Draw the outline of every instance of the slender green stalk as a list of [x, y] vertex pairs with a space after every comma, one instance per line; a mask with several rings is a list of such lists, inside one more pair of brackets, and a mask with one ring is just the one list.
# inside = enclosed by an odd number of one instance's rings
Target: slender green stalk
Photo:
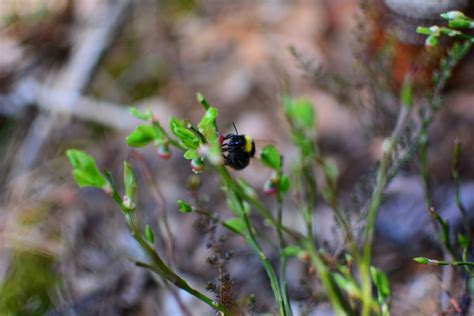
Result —
[[288, 227], [283, 224], [279, 224], [272, 214], [269, 209], [267, 209], [259, 199], [246, 193], [233, 179], [230, 175], [225, 166], [222, 165], [217, 167], [217, 170], [221, 177], [234, 191], [239, 196], [245, 201], [251, 204], [259, 213], [270, 225], [274, 227], [279, 228], [286, 234], [292, 238], [296, 241], [300, 241], [303, 237], [301, 234]]
[[419, 263], [436, 266], [447, 266], [445, 265], [454, 266], [467, 266], [474, 267], [474, 262], [467, 261], [461, 260], [445, 261], [447, 260], [436, 260], [423, 257], [418, 257], [413, 259]]
[[453, 155], [452, 170], [452, 174], [455, 185], [455, 191], [456, 189], [455, 196], [456, 204], [463, 218], [465, 233], [468, 234], [469, 241], [471, 236], [471, 231], [469, 228], [468, 220], [467, 211], [462, 201], [461, 194], [461, 182], [459, 169], [460, 167], [460, 158], [462, 150], [462, 146], [460, 141], [457, 138], [455, 141], [455, 146]]
[[179, 149], [183, 151], [186, 151], [186, 148], [179, 142], [169, 135], [169, 134], [161, 125], [159, 121], [155, 120], [152, 123], [166, 138], [169, 143]]
[[282, 253], [286, 246], [286, 242], [283, 236], [283, 232], [281, 228], [282, 224], [283, 214], [283, 195], [279, 189], [277, 195], [277, 219], [279, 226], [277, 226], [277, 231], [280, 247], [280, 264], [279, 275], [281, 290], [283, 296], [285, 308], [287, 315], [291, 316], [293, 314], [292, 311], [289, 298], [288, 289], [286, 278], [287, 256]]
[[423, 129], [420, 136], [420, 144], [419, 155], [421, 171], [422, 180], [423, 180], [425, 194], [425, 198], [428, 209], [433, 206], [433, 202], [431, 192], [429, 172], [428, 165], [428, 133], [427, 129]]
[[355, 315], [353, 311], [347, 302], [344, 298], [340, 290], [335, 283], [330, 271], [327, 266], [322, 259], [320, 255], [316, 249], [314, 244], [307, 240], [304, 240], [302, 244], [303, 247], [308, 250], [311, 258], [312, 263], [316, 268], [318, 274], [324, 286], [326, 293], [335, 313], [342, 316]]
[[169, 268], [156, 251], [142, 236], [138, 228], [133, 221], [130, 214], [125, 214], [128, 225], [134, 238], [152, 261], [154, 263], [149, 265], [149, 268], [153, 271], [183, 290], [194, 296], [205, 303], [223, 313], [226, 315], [230, 315], [230, 311], [223, 305], [188, 285], [188, 283]]
[[[279, 312], [280, 316], [287, 316], [283, 296], [280, 288], [280, 284], [277, 276], [269, 260], [263, 251], [255, 236], [252, 226], [247, 213], [244, 210], [243, 202], [248, 195], [242, 193], [244, 193], [230, 175], [227, 170], [223, 165], [219, 165], [217, 169], [223, 183], [229, 190], [233, 190], [239, 198], [241, 213], [240, 215], [246, 226], [246, 232], [245, 236], [247, 241], [252, 248], [258, 255], [269, 278], [271, 287], [275, 297], [275, 299], [279, 307]], [[264, 213], [276, 223], [277, 223], [269, 211], [265, 208], [268, 213]]]
[[305, 218], [307, 233], [307, 237], [310, 241], [316, 245], [317, 243], [314, 236], [313, 227], [313, 216], [314, 208], [316, 204], [316, 191], [317, 191], [315, 178], [312, 166], [302, 161], [302, 168], [303, 176], [306, 186], [305, 199], [306, 201]]
[[368, 316], [370, 313], [370, 309], [372, 302], [372, 282], [370, 274], [372, 244], [375, 227], [375, 224], [379, 208], [381, 204], [382, 196], [383, 191], [387, 183], [387, 173], [392, 152], [395, 146], [395, 138], [392, 137], [386, 141], [387, 147], [379, 167], [377, 175], [376, 184], [371, 199], [367, 215], [367, 222], [366, 226], [363, 246], [362, 261], [360, 264], [360, 274], [362, 285], [362, 316]]
[[273, 291], [276, 300], [279, 307], [279, 316], [285, 316], [287, 315], [284, 302], [284, 299], [280, 289], [280, 285], [276, 274], [269, 260], [263, 251], [255, 237], [252, 226], [249, 219], [248, 215], [244, 212], [242, 212], [242, 218], [246, 224], [247, 232], [246, 237], [247, 241], [252, 248], [256, 252], [260, 259], [269, 278], [271, 287]]

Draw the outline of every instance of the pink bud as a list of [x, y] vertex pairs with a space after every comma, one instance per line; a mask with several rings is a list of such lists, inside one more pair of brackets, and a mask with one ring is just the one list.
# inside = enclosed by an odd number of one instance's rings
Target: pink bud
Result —
[[191, 160], [191, 167], [193, 172], [196, 173], [200, 173], [203, 171], [204, 167], [204, 162], [202, 158], [200, 157], [198, 157]]
[[166, 145], [160, 145], [157, 150], [157, 155], [158, 153], [159, 158], [166, 160], [168, 160], [171, 158], [172, 154], [168, 146]]
[[270, 179], [265, 182], [263, 190], [266, 195], [272, 195], [276, 193], [277, 192], [277, 188], [276, 186], [271, 179]]

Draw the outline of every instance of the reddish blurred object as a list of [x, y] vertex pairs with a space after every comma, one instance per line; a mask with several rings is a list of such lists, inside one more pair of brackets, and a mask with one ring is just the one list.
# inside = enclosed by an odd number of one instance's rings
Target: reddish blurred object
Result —
[[423, 82], [430, 82], [431, 74], [431, 69], [434, 65], [433, 62], [438, 60], [439, 55], [434, 54], [434, 58], [430, 58], [423, 47], [426, 36], [415, 33], [418, 26], [429, 26], [443, 23], [440, 14], [452, 10], [462, 11], [467, 8], [468, 0], [462, 0], [443, 1], [437, 0], [401, 0], [384, 0], [385, 3], [388, 8], [390, 17], [388, 31], [398, 40], [394, 58], [393, 78], [399, 88], [400, 87], [406, 75], [414, 63], [422, 67], [419, 77], [421, 79], [429, 79]]
[[443, 23], [440, 17], [441, 13], [453, 10], [465, 10], [468, 4], [467, 0], [442, 1], [438, 0], [367, 0], [360, 2], [360, 7], [363, 12], [364, 18], [363, 23], [370, 23], [371, 36], [365, 53], [371, 59], [385, 53], [388, 48], [391, 56], [391, 69], [388, 79], [396, 91], [400, 89], [407, 75], [412, 74], [415, 66], [417, 70], [413, 78], [414, 86], [424, 87], [431, 82], [432, 70], [437, 64], [442, 52], [427, 52], [424, 46], [425, 36], [416, 33], [416, 27], [421, 26], [429, 26]]

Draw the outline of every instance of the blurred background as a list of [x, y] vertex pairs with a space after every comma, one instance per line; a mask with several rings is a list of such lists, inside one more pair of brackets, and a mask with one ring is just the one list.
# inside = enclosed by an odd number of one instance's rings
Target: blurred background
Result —
[[[382, 141], [394, 125], [399, 104], [395, 101], [406, 76], [413, 73], [417, 97], [429, 93], [432, 72], [439, 58], [423, 49], [424, 37], [415, 33], [416, 26], [440, 23], [439, 13], [454, 9], [472, 12], [468, 1], [315, 0], [299, 1], [267, 0], [257, 1], [177, 0], [0, 0], [0, 315], [210, 315], [212, 311], [184, 293], [165, 287], [145, 270], [136, 267], [127, 259], [145, 256], [129, 234], [123, 218], [108, 196], [98, 190], [76, 188], [65, 153], [68, 148], [84, 149], [96, 157], [101, 167], [110, 169], [118, 178], [123, 160], [128, 160], [138, 169], [141, 217], [155, 228], [158, 248], [173, 243], [173, 267], [195, 286], [202, 289], [216, 277], [216, 268], [208, 264], [207, 234], [198, 216], [179, 213], [175, 200], [192, 198], [185, 187], [191, 173], [188, 163], [175, 151], [170, 161], [160, 161], [153, 147], [134, 151], [126, 146], [125, 138], [139, 122], [127, 111], [130, 106], [152, 110], [166, 127], [170, 114], [197, 121], [204, 112], [195, 100], [195, 92], [202, 92], [219, 111], [219, 127], [224, 133], [233, 131], [233, 121], [240, 133], [251, 134], [257, 141], [257, 151], [261, 144], [275, 143], [283, 154], [288, 167], [297, 153], [286, 131], [280, 100], [282, 95], [305, 96], [314, 103], [318, 122], [318, 136], [324, 154], [337, 165], [340, 175], [340, 190], [347, 199], [373, 174]], [[389, 276], [393, 286], [393, 315], [431, 315], [440, 310], [441, 269], [417, 265], [410, 259], [417, 256], [441, 256], [440, 245], [429, 223], [417, 161], [408, 163], [388, 188], [375, 243], [375, 261]], [[431, 127], [430, 168], [434, 200], [442, 214], [456, 227], [463, 223], [455, 204], [451, 167], [454, 139], [460, 139], [464, 149], [461, 159], [462, 195], [470, 215], [474, 210], [474, 80], [474, 61], [471, 53], [458, 67], [444, 94], [445, 106]], [[225, 248], [234, 254], [228, 265], [235, 297], [255, 313], [274, 312], [271, 290], [258, 259], [241, 238], [226, 236]], [[291, 261], [288, 273], [291, 297], [297, 315], [332, 315], [303, 264]], [[201, 175], [201, 198], [224, 218], [230, 214], [212, 173]], [[316, 230], [330, 247], [338, 247], [333, 218], [322, 200], [316, 212]], [[271, 174], [255, 161], [239, 174], [259, 190]], [[288, 202], [285, 221], [296, 229], [305, 227]]]

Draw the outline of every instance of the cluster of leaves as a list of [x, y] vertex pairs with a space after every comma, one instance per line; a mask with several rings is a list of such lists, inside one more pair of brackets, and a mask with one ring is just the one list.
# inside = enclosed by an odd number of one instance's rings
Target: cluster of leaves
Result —
[[439, 44], [440, 38], [446, 36], [465, 41], [474, 42], [474, 37], [471, 35], [461, 31], [474, 28], [474, 20], [463, 13], [458, 11], [451, 11], [441, 14], [442, 18], [448, 21], [448, 27], [443, 26], [419, 27], [417, 28], [417, 32], [421, 34], [428, 35], [426, 39], [425, 44], [428, 48], [435, 47]]

